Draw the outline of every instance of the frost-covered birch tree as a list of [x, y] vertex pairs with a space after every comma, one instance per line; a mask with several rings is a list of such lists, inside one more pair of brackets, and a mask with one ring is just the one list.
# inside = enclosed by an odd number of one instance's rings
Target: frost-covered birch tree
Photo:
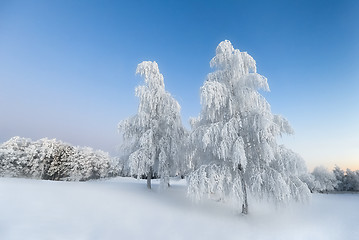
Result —
[[169, 186], [169, 176], [180, 174], [182, 165], [183, 153], [181, 149], [183, 145], [183, 141], [186, 133], [182, 125], [180, 114], [180, 106], [176, 100], [165, 89], [163, 76], [160, 72], [156, 62], [144, 61], [138, 65], [136, 73], [144, 77], [145, 84], [141, 85], [136, 88], [136, 96], [139, 97], [139, 104], [138, 111], [136, 115], [119, 123], [119, 128], [123, 135], [123, 146], [124, 154], [128, 161], [129, 167], [132, 175], [140, 176], [147, 175], [147, 187], [151, 189], [151, 178], [155, 175], [161, 178], [161, 187]]
[[247, 53], [234, 49], [231, 43], [227, 40], [220, 43], [216, 50], [216, 55], [210, 62], [211, 67], [217, 70], [210, 73], [200, 90], [202, 110], [199, 117], [191, 120], [192, 130], [190, 137], [192, 144], [192, 166], [194, 170], [188, 179], [189, 184], [188, 191], [189, 195], [197, 199], [205, 197], [215, 198], [222, 201], [233, 200], [241, 206], [244, 214], [248, 214], [248, 194], [259, 199], [271, 199], [277, 202], [286, 202], [292, 199], [306, 199], [309, 195], [309, 191], [306, 185], [298, 177], [306, 171], [304, 161], [297, 155], [283, 146], [279, 146], [275, 139], [285, 133], [290, 134], [292, 130], [287, 120], [278, 115], [272, 114], [270, 106], [264, 97], [260, 94], [259, 90], [269, 91], [269, 86], [265, 77], [257, 73], [255, 60]]

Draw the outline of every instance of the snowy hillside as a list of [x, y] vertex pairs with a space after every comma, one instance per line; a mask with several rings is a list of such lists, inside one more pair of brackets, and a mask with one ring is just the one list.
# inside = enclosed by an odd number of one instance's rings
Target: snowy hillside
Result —
[[172, 180], [172, 187], [166, 192], [158, 192], [159, 181], [154, 181], [152, 190], [147, 190], [145, 181], [128, 178], [117, 178], [110, 180], [102, 180], [87, 182], [58, 182], [35, 180], [0, 178], [0, 239], [37, 239], [162, 239], [301, 239], [358, 239], [359, 231], [357, 226], [359, 222], [359, 194], [315, 194], [311, 202], [306, 205], [298, 205], [278, 211], [258, 206], [251, 209], [251, 213], [247, 216], [240, 215], [218, 203], [211, 203], [196, 205], [185, 198], [185, 180]]

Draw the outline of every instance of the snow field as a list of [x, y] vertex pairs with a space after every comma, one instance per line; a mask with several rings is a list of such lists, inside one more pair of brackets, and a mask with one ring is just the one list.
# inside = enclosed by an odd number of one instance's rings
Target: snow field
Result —
[[153, 181], [153, 190], [146, 190], [146, 181], [129, 178], [122, 178], [85, 182], [59, 182], [35, 180], [0, 178], [0, 240], [31, 239], [145, 239], [286, 239], [358, 239], [359, 235], [358, 225], [359, 221], [359, 194], [314, 194], [311, 202], [307, 204], [296, 204], [288, 208], [275, 210], [272, 206], [250, 202], [250, 213], [247, 217], [239, 214], [222, 204], [215, 202], [195, 204], [186, 198], [186, 181], [176, 179], [171, 181], [172, 187], [167, 191], [159, 192], [159, 181]]

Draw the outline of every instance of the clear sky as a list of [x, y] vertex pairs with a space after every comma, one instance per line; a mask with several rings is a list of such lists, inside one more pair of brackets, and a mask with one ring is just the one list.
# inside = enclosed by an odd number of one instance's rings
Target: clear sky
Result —
[[208, 1], [144, 1], [34, 0], [30, 1], [2, 0], [0, 4], [0, 143], [18, 135], [36, 140], [43, 137], [56, 138], [76, 145], [87, 146], [115, 153], [121, 139], [117, 131], [118, 122], [136, 113], [138, 101], [134, 95], [134, 88], [143, 80], [134, 74], [137, 64], [145, 60], [157, 61], [165, 79], [166, 88], [182, 105], [182, 119], [187, 128], [189, 117], [198, 115], [200, 110], [199, 89], [210, 70], [209, 63], [219, 42], [226, 39], [230, 40], [235, 47], [252, 55], [257, 62], [258, 72], [267, 77], [272, 92], [264, 94], [271, 105], [273, 112], [285, 116], [295, 129], [295, 135], [286, 137], [280, 140], [302, 156], [310, 168], [321, 165], [331, 168], [336, 164], [343, 168], [359, 169], [359, 1], [316, 0], [299, 1]]

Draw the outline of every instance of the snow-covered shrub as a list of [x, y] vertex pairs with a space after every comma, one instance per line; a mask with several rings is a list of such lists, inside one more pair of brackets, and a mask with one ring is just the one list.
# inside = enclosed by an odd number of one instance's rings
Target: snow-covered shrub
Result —
[[[37, 153], [31, 145], [31, 141], [32, 140], [18, 137], [13, 137], [8, 141], [0, 145], [0, 176], [18, 177], [21, 176], [29, 176], [32, 172], [35, 176], [39, 174], [39, 166], [38, 159], [39, 157]], [[33, 166], [30, 160], [30, 156], [35, 160]]]
[[220, 43], [216, 50], [216, 55], [210, 62], [211, 67], [217, 68], [215, 72], [209, 74], [201, 89], [201, 101], [202, 109], [200, 115], [196, 118], [191, 119], [192, 131], [190, 135], [190, 165], [194, 170], [188, 178], [189, 184], [188, 193], [196, 199], [206, 196], [214, 196], [222, 200], [231, 199], [235, 196], [238, 201], [238, 205], [242, 205], [242, 212], [247, 213], [248, 209], [247, 198], [247, 190], [252, 196], [262, 199], [271, 199], [277, 202], [286, 202], [292, 199], [300, 200], [309, 198], [309, 190], [299, 177], [306, 171], [304, 162], [294, 153], [282, 146], [277, 146], [276, 137], [293, 132], [287, 120], [280, 116], [272, 114], [269, 104], [258, 90], [270, 91], [265, 77], [257, 73], [255, 60], [248, 54], [233, 48], [232, 44], [227, 40]]

